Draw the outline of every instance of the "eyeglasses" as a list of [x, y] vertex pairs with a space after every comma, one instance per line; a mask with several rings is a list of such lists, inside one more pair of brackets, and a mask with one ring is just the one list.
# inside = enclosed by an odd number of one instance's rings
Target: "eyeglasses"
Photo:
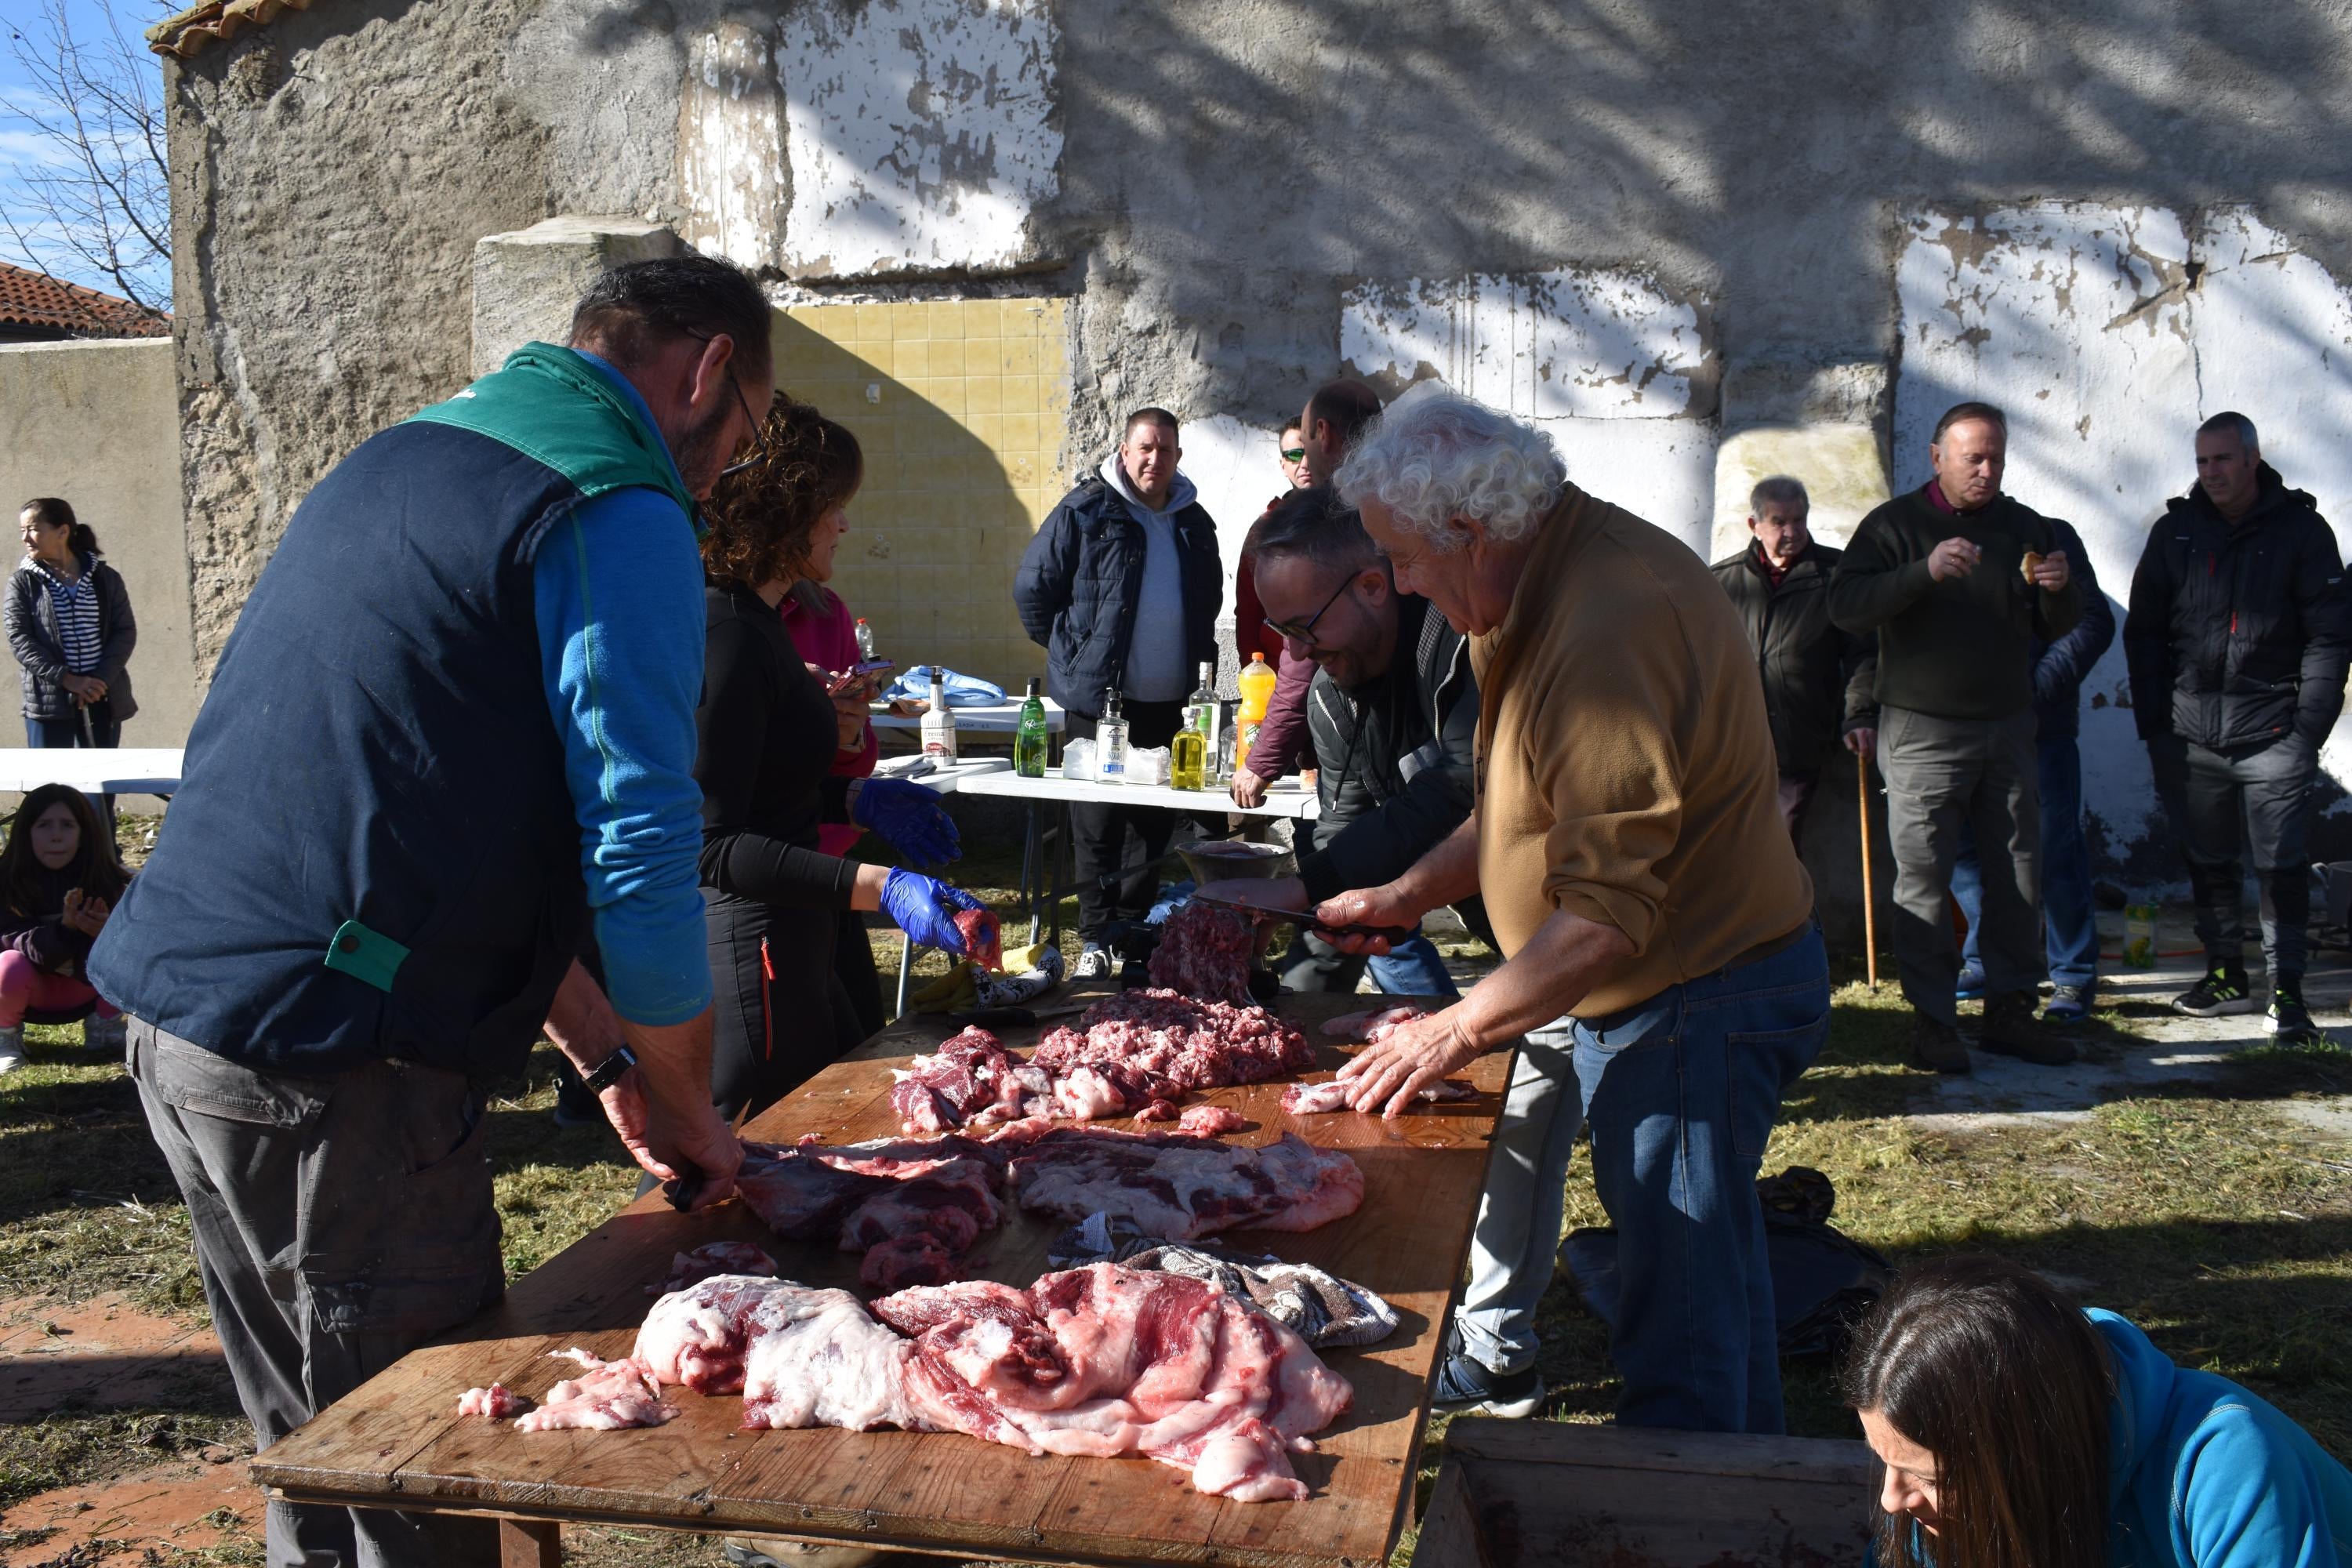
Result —
[[1311, 647], [1315, 646], [1313, 633], [1314, 627], [1329, 609], [1355, 582], [1355, 574], [1350, 573], [1314, 615], [1302, 622], [1285, 622], [1267, 618], [1265, 623], [1268, 629], [1286, 639], [1293, 639]]
[[1304, 446], [1297, 447], [1280, 448], [1279, 455], [1284, 461], [1294, 463], [1302, 462], [1307, 455]]
[[[759, 447], [763, 423], [751, 413], [748, 400], [730, 364], [726, 373], [727, 379], [746, 418], [750, 435], [745, 445], [745, 455], [721, 468], [718, 477], [723, 479], [746, 471], [761, 460]], [[714, 338], [688, 333], [694, 340], [708, 345]]]

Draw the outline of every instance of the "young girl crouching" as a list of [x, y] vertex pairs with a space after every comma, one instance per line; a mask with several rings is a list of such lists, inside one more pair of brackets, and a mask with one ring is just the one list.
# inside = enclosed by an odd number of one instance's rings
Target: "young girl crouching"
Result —
[[0, 1074], [13, 1069], [24, 1061], [23, 1026], [27, 1021], [52, 1025], [85, 1020], [86, 1045], [120, 1044], [119, 1015], [82, 977], [89, 952], [129, 880], [87, 796], [70, 786], [49, 784], [29, 792], [10, 824], [5, 847], [0, 849]]

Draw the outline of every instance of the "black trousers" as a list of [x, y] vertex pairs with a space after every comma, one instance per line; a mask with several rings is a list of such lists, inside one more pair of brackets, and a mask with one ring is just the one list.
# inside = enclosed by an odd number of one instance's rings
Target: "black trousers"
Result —
[[2242, 890], [2245, 859], [2251, 859], [2259, 891], [2259, 914], [2264, 960], [2272, 976], [2302, 974], [2306, 965], [2310, 895], [2307, 842], [2310, 791], [2317, 770], [2315, 749], [2291, 734], [2263, 745], [2217, 750], [2175, 741], [2178, 751], [2158, 760], [2159, 774], [2168, 767], [2178, 769], [2176, 788], [2186, 819], [2186, 849], [2196, 910], [2196, 928], [2210, 964], [2241, 965], [2245, 937]]
[[739, 1114], [756, 1114], [862, 1042], [856, 1007], [835, 967], [841, 910], [786, 909], [706, 892], [713, 988], [712, 1095], [714, 1106], [731, 1122]]
[[[1158, 888], [1158, 867], [1184, 813], [1166, 809], [1104, 805], [1073, 805], [1070, 809], [1073, 850], [1078, 883], [1078, 931], [1082, 941], [1100, 942], [1111, 922], [1122, 920], [1140, 921], [1149, 914]], [[1126, 702], [1129, 748], [1165, 747], [1181, 721], [1181, 702]], [[1067, 716], [1067, 738], [1093, 737], [1097, 732], [1097, 720], [1073, 712]]]
[[886, 1022], [884, 996], [864, 913], [854, 910], [840, 910], [835, 952], [835, 970], [848, 1001], [862, 1041], [881, 1031]]

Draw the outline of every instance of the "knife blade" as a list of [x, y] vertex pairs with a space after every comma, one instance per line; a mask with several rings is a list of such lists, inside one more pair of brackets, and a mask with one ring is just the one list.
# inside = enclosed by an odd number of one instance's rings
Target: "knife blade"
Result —
[[1335, 924], [1318, 920], [1313, 912], [1274, 908], [1195, 893], [1192, 901], [1244, 914], [1253, 919], [1293, 922], [1304, 928], [1327, 934], [1382, 939], [1393, 943], [1408, 941], [1418, 933], [1413, 928], [1349, 923]]

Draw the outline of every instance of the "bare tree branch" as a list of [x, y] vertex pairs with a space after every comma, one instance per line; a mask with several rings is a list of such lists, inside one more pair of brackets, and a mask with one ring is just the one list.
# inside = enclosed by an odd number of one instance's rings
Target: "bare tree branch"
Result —
[[42, 0], [30, 31], [11, 31], [11, 48], [32, 89], [0, 96], [0, 109], [32, 132], [47, 155], [16, 172], [10, 201], [0, 205], [0, 249], [37, 271], [106, 279], [120, 295], [159, 320], [168, 308], [169, 194], [160, 68], [152, 55], [126, 38], [112, 0], [91, 0], [105, 24], [97, 36], [77, 36], [65, 0]]

